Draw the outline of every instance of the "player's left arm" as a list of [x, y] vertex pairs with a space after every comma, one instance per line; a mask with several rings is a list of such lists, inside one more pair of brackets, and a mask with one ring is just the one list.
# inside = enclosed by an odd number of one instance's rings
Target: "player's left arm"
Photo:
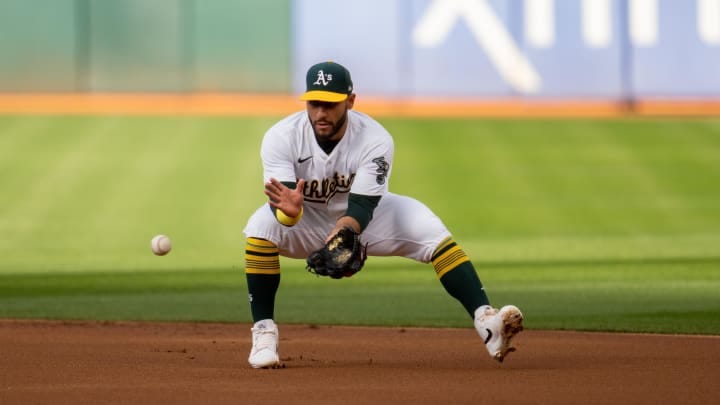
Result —
[[357, 233], [362, 233], [369, 223], [373, 216], [373, 213], [382, 196], [372, 196], [349, 193], [348, 207], [344, 216], [340, 217], [336, 223], [334, 229], [331, 231], [326, 239], [326, 243], [340, 230], [347, 226], [351, 228]]
[[347, 210], [344, 215], [338, 219], [335, 226], [326, 239], [328, 240], [342, 228], [348, 226], [360, 234], [366, 228], [372, 219], [374, 211], [383, 196], [388, 190], [388, 183], [394, 152], [394, 146], [392, 138], [388, 136], [380, 143], [366, 152], [363, 157], [349, 194]]

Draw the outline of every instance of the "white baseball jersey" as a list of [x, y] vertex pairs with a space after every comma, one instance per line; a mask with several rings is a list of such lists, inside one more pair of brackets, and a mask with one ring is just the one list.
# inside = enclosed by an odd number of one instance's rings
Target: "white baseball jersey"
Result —
[[284, 119], [268, 130], [263, 140], [261, 152], [264, 169], [264, 181], [268, 182], [271, 177], [283, 182], [295, 182], [300, 179], [305, 179], [307, 183], [304, 190], [305, 209], [325, 210], [336, 216], [342, 215], [347, 207], [348, 193], [382, 197], [388, 190], [388, 179], [393, 158], [394, 148], [392, 137], [380, 124], [366, 115], [349, 109], [348, 114], [348, 123], [345, 134], [328, 156], [318, 144], [306, 112], [299, 112]]
[[325, 238], [336, 222], [346, 212], [349, 193], [372, 196], [382, 196], [371, 221], [360, 237], [367, 246], [367, 254], [373, 256], [403, 256], [427, 263], [436, 247], [449, 233], [439, 218], [425, 205], [414, 199], [389, 193], [388, 186], [394, 154], [393, 138], [378, 122], [364, 114], [349, 109], [347, 131], [329, 155], [316, 142], [316, 138], [306, 111], [295, 113], [280, 121], [267, 131], [262, 141], [261, 154], [264, 170], [264, 183], [274, 178], [282, 182], [296, 182], [300, 179], [307, 181], [304, 190], [304, 214], [299, 223], [292, 227], [283, 226], [278, 222], [267, 204], [259, 208], [249, 220], [244, 232], [245, 236], [266, 239], [278, 246], [281, 256], [305, 258], [313, 251], [323, 246]]

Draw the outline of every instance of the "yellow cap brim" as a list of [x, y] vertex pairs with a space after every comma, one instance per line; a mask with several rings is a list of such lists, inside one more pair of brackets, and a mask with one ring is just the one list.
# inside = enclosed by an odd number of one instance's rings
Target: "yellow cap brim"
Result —
[[336, 102], [340, 102], [346, 100], [348, 96], [347, 94], [338, 93], [316, 90], [305, 92], [300, 98], [300, 100], [307, 101], [315, 101]]

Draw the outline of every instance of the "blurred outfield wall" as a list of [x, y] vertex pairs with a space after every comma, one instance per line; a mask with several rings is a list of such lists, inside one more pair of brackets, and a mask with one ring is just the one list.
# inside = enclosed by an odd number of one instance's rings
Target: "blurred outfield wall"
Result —
[[33, 91], [134, 92], [179, 92], [198, 91], [265, 92], [287, 92], [290, 88], [290, 1], [184, 0], [0, 0], [0, 91], [11, 92]]
[[720, 98], [720, 0], [263, 0], [0, 0], [0, 92], [212, 92], [297, 93], [304, 87], [304, 73], [310, 64], [329, 59], [345, 64], [353, 73], [357, 91], [365, 95], [399, 97], [458, 97], [508, 99], [556, 99]]

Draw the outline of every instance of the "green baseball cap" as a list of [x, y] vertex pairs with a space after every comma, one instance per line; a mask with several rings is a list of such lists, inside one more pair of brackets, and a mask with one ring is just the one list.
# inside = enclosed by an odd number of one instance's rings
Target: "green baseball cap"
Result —
[[300, 98], [301, 100], [312, 101], [340, 102], [346, 100], [348, 96], [352, 93], [353, 85], [349, 71], [341, 65], [331, 61], [314, 64], [308, 71], [306, 77], [306, 91]]

